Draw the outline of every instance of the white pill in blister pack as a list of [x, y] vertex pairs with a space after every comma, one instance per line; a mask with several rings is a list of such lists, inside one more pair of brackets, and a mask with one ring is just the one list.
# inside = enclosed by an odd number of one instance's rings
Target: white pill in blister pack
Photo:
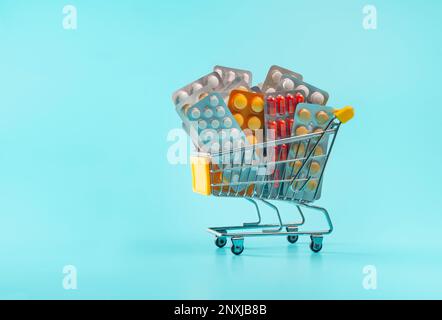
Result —
[[180, 114], [187, 128], [194, 127], [199, 138], [195, 139], [192, 139], [200, 150], [207, 152], [213, 151], [214, 147], [210, 145], [216, 142], [217, 144], [223, 145], [224, 140], [241, 139], [245, 140], [245, 136], [243, 135], [238, 124], [234, 119], [230, 111], [219, 93], [209, 93], [206, 97], [191, 107], [187, 108], [187, 112]]
[[292, 71], [281, 67], [276, 65], [273, 65], [269, 70], [266, 77], [261, 90], [262, 92], [267, 94], [274, 93], [278, 88], [280, 84], [282, 77], [287, 74], [298, 78], [302, 80], [303, 78], [301, 74]]
[[245, 82], [246, 83], [248, 87], [250, 87], [252, 82], [252, 74], [250, 71], [246, 70], [232, 68], [228, 67], [220, 66], [219, 65], [214, 67], [214, 71], [218, 73], [223, 81], [225, 86], [227, 86], [236, 80], [241, 81], [241, 80]]
[[206, 75], [176, 91], [172, 94], [172, 98], [177, 110], [187, 105], [192, 105], [206, 96], [208, 92], [219, 91], [224, 87], [224, 83], [218, 73], [214, 72]]
[[315, 104], [325, 105], [330, 97], [327, 92], [314, 86], [299, 79], [293, 76], [289, 75], [283, 75], [281, 79], [280, 85], [278, 89], [285, 90], [297, 90], [303, 92], [307, 102]]

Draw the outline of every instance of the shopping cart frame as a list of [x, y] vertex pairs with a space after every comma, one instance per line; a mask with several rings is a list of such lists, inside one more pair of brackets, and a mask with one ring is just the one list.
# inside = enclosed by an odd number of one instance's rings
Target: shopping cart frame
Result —
[[[207, 228], [208, 232], [215, 236], [215, 243], [217, 247], [222, 248], [227, 244], [227, 239], [230, 238], [232, 243], [231, 252], [238, 256], [244, 251], [244, 239], [248, 237], [281, 236], [286, 236], [289, 243], [293, 244], [297, 242], [300, 236], [311, 236], [310, 249], [316, 253], [322, 250], [324, 236], [333, 233], [333, 224], [328, 211], [324, 208], [312, 204], [317, 198], [317, 193], [320, 188], [327, 163], [335, 142], [341, 124], [350, 120], [354, 114], [353, 108], [346, 107], [335, 112], [335, 116], [329, 122], [323, 131], [305, 135], [270, 141], [214, 154], [197, 155], [198, 161], [202, 158], [206, 158], [203, 168], [192, 165], [192, 170], [194, 186], [194, 191], [207, 195], [211, 194], [218, 197], [241, 197], [250, 203], [254, 205], [258, 218], [256, 222], [246, 222], [241, 225]], [[274, 161], [274, 165], [302, 160], [302, 166], [293, 177], [289, 175], [289, 179], [285, 179], [283, 174], [280, 180], [259, 180], [240, 182], [229, 181], [215, 184], [214, 173], [224, 170], [213, 165], [212, 161], [213, 157], [221, 157], [227, 153], [245, 153], [247, 148], [267, 149], [285, 144], [289, 145], [307, 143], [307, 151], [305, 157], [286, 160], [279, 160], [281, 155]], [[300, 178], [301, 173], [306, 165], [310, 163], [315, 156], [316, 150], [326, 139], [329, 146], [323, 156], [325, 159], [322, 170], [318, 179], [318, 186], [312, 199], [296, 198], [296, 192], [290, 197], [285, 193], [278, 189], [277, 195], [256, 193], [256, 183], [264, 184], [279, 182], [283, 185], [287, 183], [291, 185], [295, 181], [303, 181], [301, 191], [305, 188], [311, 177]], [[303, 209], [308, 209], [322, 213], [327, 223], [327, 228], [323, 230], [301, 230], [306, 220]], [[281, 217], [280, 210], [273, 202], [283, 201], [293, 204], [297, 209], [300, 219], [296, 222], [284, 223]], [[263, 224], [261, 212], [258, 202], [274, 210], [277, 217], [278, 224]], [[232, 187], [246, 184], [253, 185], [253, 191], [249, 194], [239, 192], [239, 188], [235, 191], [231, 191]], [[199, 189], [196, 185], [201, 184], [201, 177], [205, 178], [203, 182], [205, 190]], [[243, 165], [236, 168], [247, 168]], [[225, 187], [229, 191], [224, 191]]]

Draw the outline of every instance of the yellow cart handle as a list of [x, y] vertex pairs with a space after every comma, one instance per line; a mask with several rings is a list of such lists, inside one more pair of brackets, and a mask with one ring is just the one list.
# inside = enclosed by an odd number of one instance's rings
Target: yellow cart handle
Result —
[[334, 114], [338, 120], [342, 123], [345, 123], [352, 119], [354, 116], [354, 108], [350, 106], [346, 106], [341, 109], [336, 110], [335, 109]]

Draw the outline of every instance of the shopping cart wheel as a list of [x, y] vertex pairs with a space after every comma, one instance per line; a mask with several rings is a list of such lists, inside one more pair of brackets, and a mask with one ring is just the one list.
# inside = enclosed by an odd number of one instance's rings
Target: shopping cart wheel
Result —
[[220, 248], [222, 248], [226, 245], [227, 241], [228, 240], [224, 237], [217, 237], [215, 241], [216, 246]]
[[299, 237], [300, 236], [294, 235], [291, 235], [287, 236], [288, 243], [289, 241], [292, 244], [296, 243], [298, 241]]
[[[298, 235], [288, 235], [287, 238], [288, 242], [292, 244], [296, 243], [298, 241], [299, 237]], [[287, 232], [297, 232], [298, 230], [298, 228], [296, 227], [288, 227], [286, 228]]]
[[317, 253], [321, 251], [322, 247], [322, 242], [323, 238], [321, 237], [317, 237], [311, 236], [311, 239], [310, 248], [313, 252]]
[[232, 238], [232, 245], [231, 250], [233, 254], [238, 255], [239, 255], [244, 251], [243, 238]]

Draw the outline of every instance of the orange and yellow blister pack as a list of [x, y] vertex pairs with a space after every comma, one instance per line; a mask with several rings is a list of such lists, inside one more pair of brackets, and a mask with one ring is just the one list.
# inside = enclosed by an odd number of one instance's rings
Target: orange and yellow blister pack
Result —
[[261, 93], [252, 92], [241, 90], [233, 90], [230, 95], [228, 102], [228, 106], [233, 116], [246, 135], [248, 141], [252, 144], [260, 143], [264, 141], [264, 95]]

